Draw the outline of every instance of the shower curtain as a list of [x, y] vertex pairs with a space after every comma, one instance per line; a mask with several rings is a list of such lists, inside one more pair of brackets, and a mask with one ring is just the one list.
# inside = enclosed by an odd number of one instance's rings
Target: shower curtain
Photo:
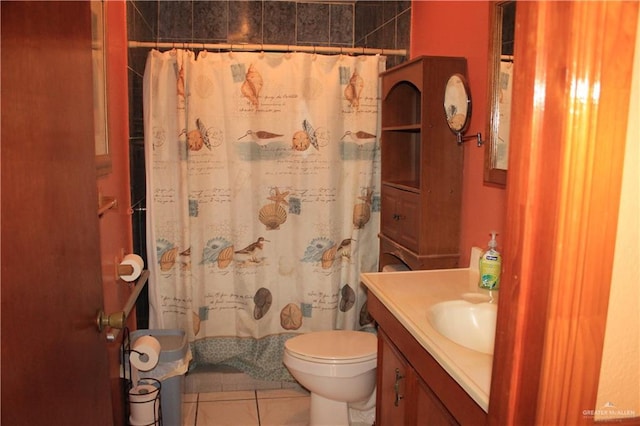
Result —
[[359, 273], [377, 270], [379, 217], [379, 73], [384, 70], [384, 57], [279, 53], [210, 53], [176, 49], [166, 52], [150, 51], [144, 77], [144, 113], [147, 186], [147, 234], [151, 328], [186, 330], [196, 364], [225, 364], [264, 380], [290, 380], [281, 360], [284, 342], [295, 334], [328, 329], [372, 329], [366, 306], [366, 296], [360, 284]]

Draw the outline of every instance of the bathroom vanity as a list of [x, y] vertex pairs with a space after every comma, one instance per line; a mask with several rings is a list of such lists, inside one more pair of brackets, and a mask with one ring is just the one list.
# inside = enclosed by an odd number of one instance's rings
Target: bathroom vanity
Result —
[[[434, 315], [442, 314], [440, 307], [456, 309], [460, 306], [470, 312], [490, 308], [490, 319], [482, 318], [481, 326], [495, 333], [495, 316], [497, 300], [493, 300], [494, 294], [477, 288], [478, 270], [460, 269], [373, 273], [361, 274], [362, 283], [368, 288], [368, 311], [378, 324], [378, 354], [376, 426], [392, 425], [445, 424], [481, 425], [486, 423], [493, 358], [493, 354], [467, 348], [474, 343], [472, 338], [490, 339], [488, 352], [492, 352], [494, 338], [480, 336], [466, 324], [447, 319], [447, 324], [462, 328], [462, 340], [457, 343], [438, 331]], [[456, 318], [465, 316], [465, 312], [454, 312]]]

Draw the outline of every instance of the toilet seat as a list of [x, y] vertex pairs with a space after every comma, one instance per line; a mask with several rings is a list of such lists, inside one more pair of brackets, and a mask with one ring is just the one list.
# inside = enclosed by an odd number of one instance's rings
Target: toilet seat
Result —
[[303, 334], [287, 340], [285, 344], [285, 350], [289, 355], [299, 359], [321, 364], [349, 364], [360, 363], [375, 360], [377, 356], [377, 338], [373, 333], [345, 330], [330, 330]]

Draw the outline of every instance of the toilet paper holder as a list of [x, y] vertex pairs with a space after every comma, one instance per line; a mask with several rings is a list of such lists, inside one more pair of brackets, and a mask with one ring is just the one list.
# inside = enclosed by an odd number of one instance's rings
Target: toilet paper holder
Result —
[[141, 274], [144, 269], [144, 261], [141, 256], [132, 253], [125, 255], [123, 252], [120, 256], [115, 258], [115, 273], [117, 279], [130, 283], [136, 280]]
[[[160, 380], [150, 377], [140, 378], [138, 373], [134, 370], [131, 363], [128, 359], [132, 352], [145, 355], [133, 348], [129, 328], [125, 326], [122, 330], [124, 336], [121, 345], [120, 352], [122, 371], [122, 378], [126, 381], [126, 386], [122, 389], [129, 404], [130, 415], [128, 424], [143, 424], [147, 426], [155, 426], [163, 424], [162, 418], [161, 393], [162, 384]], [[152, 392], [136, 394], [132, 392], [136, 385], [142, 385], [145, 384], [152, 384], [156, 389]], [[142, 416], [145, 418], [140, 418], [139, 414], [144, 414], [143, 411], [148, 414], [148, 410], [144, 408], [153, 410], [153, 416]], [[142, 396], [142, 400], [132, 398], [135, 396]]]
[[132, 265], [121, 264], [117, 264], [117, 273], [118, 277], [122, 276], [123, 275], [130, 275], [134, 273], [134, 269]]
[[107, 332], [106, 339], [110, 342], [115, 341], [121, 329], [125, 328], [126, 324], [126, 321], [134, 307], [141, 292], [147, 283], [149, 275], [149, 270], [144, 270], [136, 282], [128, 299], [122, 311], [119, 311], [107, 316], [103, 310], [98, 310], [96, 321], [98, 332], [102, 332], [106, 328], [111, 328], [112, 330]]

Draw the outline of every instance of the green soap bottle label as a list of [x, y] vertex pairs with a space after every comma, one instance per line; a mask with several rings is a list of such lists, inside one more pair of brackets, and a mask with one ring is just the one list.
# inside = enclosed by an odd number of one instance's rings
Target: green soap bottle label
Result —
[[498, 289], [500, 281], [501, 263], [499, 261], [497, 256], [487, 256], [480, 259], [480, 278], [479, 287], [486, 289]]

